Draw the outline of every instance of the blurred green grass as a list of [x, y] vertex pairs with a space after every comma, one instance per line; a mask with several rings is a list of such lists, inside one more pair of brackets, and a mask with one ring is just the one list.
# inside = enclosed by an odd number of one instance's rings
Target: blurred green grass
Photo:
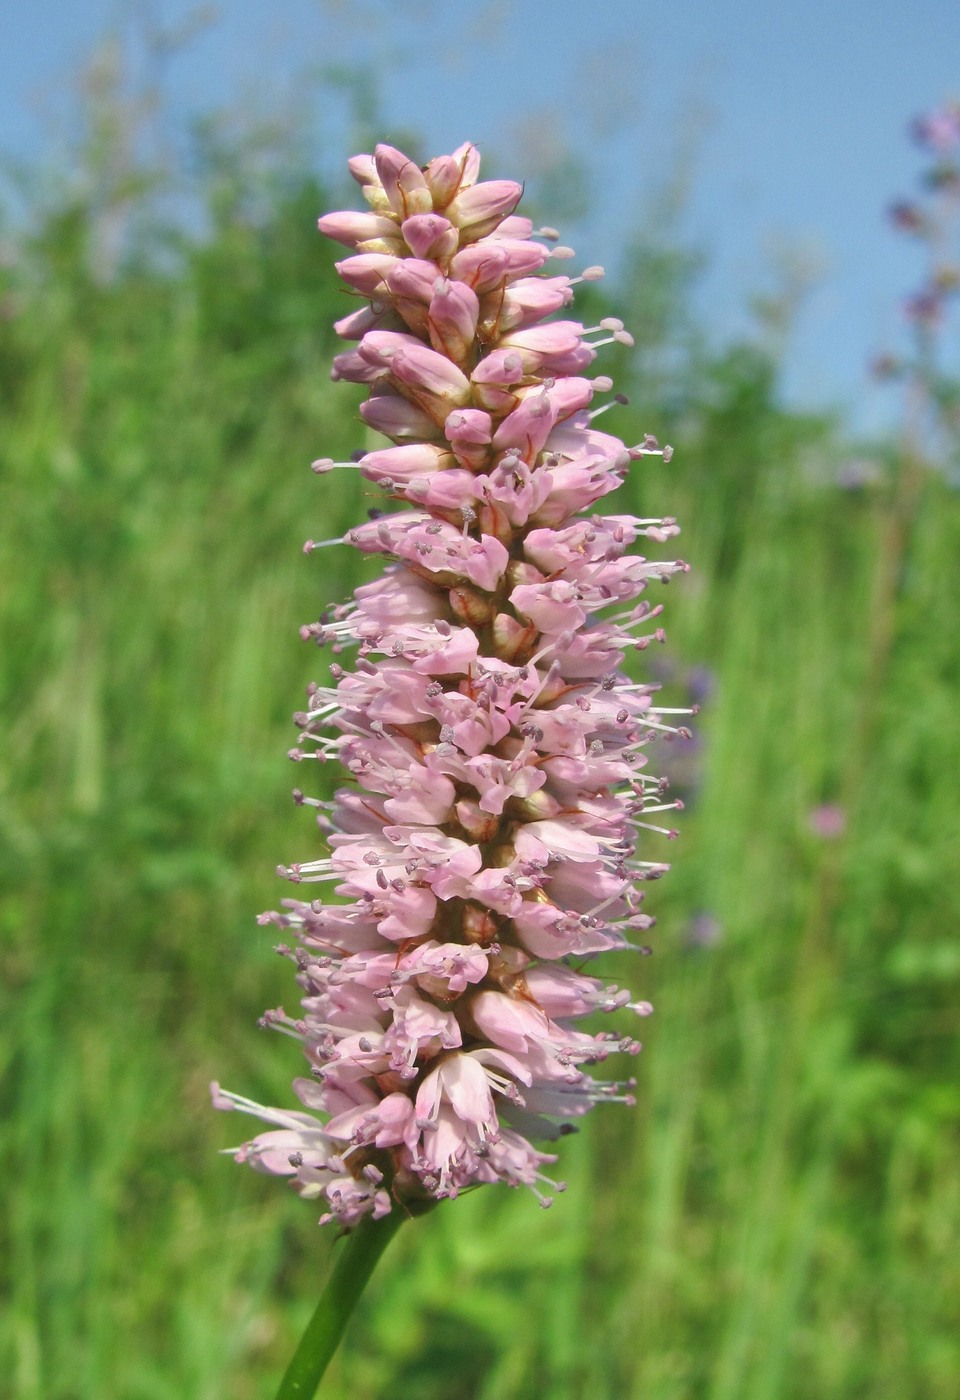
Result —
[[[478, 1192], [405, 1229], [380, 1269], [323, 1393], [353, 1400], [614, 1400], [949, 1400], [957, 1394], [958, 1171], [957, 879], [960, 500], [932, 470], [904, 497], [904, 464], [888, 443], [886, 475], [857, 491], [836, 484], [846, 449], [840, 425], [780, 407], [773, 359], [754, 345], [709, 351], [683, 314], [684, 257], [638, 240], [615, 308], [638, 334], [639, 351], [616, 371], [635, 399], [615, 426], [630, 441], [649, 428], [676, 441], [675, 464], [641, 466], [622, 507], [678, 515], [694, 572], [669, 592], [667, 653], [651, 661], [678, 695], [711, 682], [696, 750], [665, 758], [689, 799], [673, 875], [655, 890], [655, 957], [612, 959], [610, 970], [657, 1004], [638, 1071], [638, 1108], [602, 1110], [562, 1150], [569, 1190], [546, 1216], [512, 1192]], [[7, 744], [0, 799], [4, 1223], [0, 1373], [15, 1400], [248, 1400], [269, 1396], [319, 1292], [334, 1244], [308, 1204], [216, 1154], [246, 1130], [208, 1109], [210, 1077], [269, 1102], [288, 1102], [297, 1049], [257, 1031], [256, 1016], [295, 990], [253, 916], [279, 899], [272, 867], [313, 848], [311, 826], [289, 801], [290, 713], [327, 662], [298, 643], [295, 627], [356, 586], [360, 564], [344, 549], [302, 559], [301, 540], [339, 534], [376, 500], [350, 472], [317, 482], [305, 468], [313, 455], [346, 456], [364, 441], [350, 389], [328, 384], [333, 319], [344, 307], [313, 221], [331, 200], [294, 169], [248, 203], [241, 169], [210, 177], [204, 233], [170, 235], [159, 258], [139, 233], [116, 264], [97, 265], [98, 210], [63, 197], [14, 238], [0, 275], [2, 722]], [[812, 830], [809, 814], [826, 802], [843, 806], [847, 831], [830, 840]]]

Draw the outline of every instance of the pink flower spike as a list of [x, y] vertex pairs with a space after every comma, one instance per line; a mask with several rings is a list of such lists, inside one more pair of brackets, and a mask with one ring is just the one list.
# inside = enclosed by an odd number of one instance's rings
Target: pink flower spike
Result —
[[[331, 803], [295, 790], [297, 804], [314, 808], [325, 844], [279, 870], [296, 895], [260, 919], [282, 930], [281, 952], [294, 963], [301, 1001], [295, 1018], [277, 1008], [262, 1021], [300, 1042], [309, 1070], [294, 1081], [295, 1109], [268, 1108], [212, 1086], [214, 1106], [260, 1116], [270, 1129], [231, 1151], [255, 1170], [282, 1176], [342, 1229], [494, 1182], [528, 1187], [544, 1205], [548, 1155], [533, 1142], [556, 1139], [598, 1102], [630, 1097], [590, 1072], [613, 1052], [637, 1053], [627, 1030], [591, 1030], [593, 1016], [631, 1024], [650, 1004], [581, 969], [584, 958], [630, 947], [653, 920], [641, 909], [640, 885], [665, 873], [659, 842], [676, 834], [660, 814], [677, 806], [647, 769], [644, 749], [659, 735], [687, 734], [657, 702], [657, 685], [626, 676], [620, 666], [663, 635], [645, 589], [687, 568], [680, 560], [645, 558], [677, 532], [674, 520], [596, 513], [596, 504], [661, 449], [651, 436], [634, 448], [592, 425], [592, 396], [612, 383], [583, 373], [611, 338], [625, 340], [620, 320], [605, 317], [589, 331], [577, 319], [548, 320], [571, 303], [578, 278], [542, 275], [555, 235], [514, 212], [523, 187], [507, 179], [479, 183], [479, 153], [469, 142], [423, 168], [389, 145], [349, 162], [369, 209], [324, 215], [320, 231], [356, 251], [337, 265], [344, 282], [363, 302], [336, 324], [349, 347], [333, 361], [333, 377], [367, 385], [360, 419], [391, 441], [342, 463], [319, 458], [317, 472], [351, 468], [381, 489], [381, 504], [343, 537], [344, 545], [382, 562], [383, 572], [301, 629], [332, 661], [298, 713], [295, 761], [339, 762], [344, 778]], [[810, 818], [819, 835], [838, 825]]]

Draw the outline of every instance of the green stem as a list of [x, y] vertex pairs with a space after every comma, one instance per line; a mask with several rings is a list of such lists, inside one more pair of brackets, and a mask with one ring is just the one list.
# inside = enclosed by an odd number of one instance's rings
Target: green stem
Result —
[[345, 1238], [339, 1248], [339, 1255], [317, 1306], [281, 1383], [275, 1400], [311, 1400], [338, 1345], [346, 1325], [361, 1294], [379, 1259], [406, 1216], [395, 1205], [391, 1212], [377, 1221], [368, 1216]]

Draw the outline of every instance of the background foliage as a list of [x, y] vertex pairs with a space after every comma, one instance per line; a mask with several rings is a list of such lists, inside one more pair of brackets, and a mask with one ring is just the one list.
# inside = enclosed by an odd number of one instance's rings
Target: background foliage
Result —
[[[292, 995], [290, 980], [252, 916], [280, 898], [272, 868], [315, 847], [309, 820], [289, 803], [290, 712], [328, 661], [299, 644], [295, 628], [356, 585], [360, 563], [345, 549], [301, 558], [302, 538], [338, 535], [377, 501], [349, 472], [317, 482], [305, 468], [313, 455], [345, 456], [364, 443], [351, 389], [328, 384], [333, 318], [344, 309], [314, 218], [338, 201], [272, 133], [198, 131], [179, 187], [137, 147], [108, 75], [94, 85], [68, 179], [27, 191], [27, 217], [7, 221], [0, 289], [2, 724], [7, 743], [0, 793], [4, 1221], [0, 1368], [17, 1400], [248, 1400], [270, 1395], [325, 1277], [333, 1241], [295, 1196], [216, 1155], [246, 1128], [209, 1110], [210, 1077], [267, 1102], [287, 1102], [297, 1049], [256, 1030], [256, 1015]], [[618, 959], [615, 974], [655, 1001], [634, 1111], [602, 1110], [562, 1150], [569, 1190], [545, 1218], [530, 1198], [480, 1191], [405, 1229], [387, 1257], [326, 1385], [330, 1397], [418, 1396], [418, 1400], [848, 1400], [949, 1400], [960, 1364], [950, 1313], [960, 1295], [957, 1015], [960, 897], [955, 879], [960, 665], [960, 500], [908, 439], [853, 452], [840, 424], [781, 406], [775, 353], [756, 342], [710, 348], [686, 308], [696, 262], [653, 222], [632, 246], [619, 288], [589, 291], [581, 314], [615, 310], [637, 334], [638, 350], [609, 366], [633, 400], [615, 422], [628, 442], [650, 429], [678, 445], [673, 466], [643, 465], [624, 491], [623, 508], [678, 515], [695, 571], [669, 595], [667, 650], [643, 661], [675, 694], [704, 700], [695, 740], [661, 754], [688, 806], [674, 874], [656, 890], [655, 957]]]

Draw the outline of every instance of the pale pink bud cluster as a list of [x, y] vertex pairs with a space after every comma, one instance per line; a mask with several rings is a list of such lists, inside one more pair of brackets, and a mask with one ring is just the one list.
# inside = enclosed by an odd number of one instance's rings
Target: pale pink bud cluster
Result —
[[649, 927], [639, 886], [668, 868], [635, 852], [638, 831], [674, 835], [655, 816], [677, 805], [646, 770], [644, 747], [659, 735], [682, 732], [655, 702], [656, 686], [632, 682], [621, 669], [625, 654], [663, 638], [644, 591], [687, 567], [629, 551], [645, 538], [661, 543], [678, 532], [674, 521], [589, 513], [640, 457], [661, 452], [651, 437], [633, 448], [594, 427], [591, 400], [611, 381], [586, 377], [600, 343], [630, 339], [616, 319], [594, 327], [549, 318], [570, 304], [576, 277], [540, 274], [549, 260], [570, 255], [513, 213], [522, 188], [510, 181], [478, 182], [479, 155], [470, 144], [421, 168], [390, 146], [350, 161], [371, 211], [328, 214], [319, 228], [351, 249], [338, 272], [366, 304], [337, 325], [354, 347], [335, 358], [333, 376], [371, 386], [362, 417], [395, 445], [365, 454], [355, 466], [400, 506], [348, 532], [347, 543], [389, 560], [382, 577], [302, 633], [339, 654], [355, 653], [352, 671], [335, 661], [330, 685], [311, 686], [294, 760], [338, 760], [352, 778], [329, 805], [295, 792], [297, 802], [318, 807], [331, 854], [280, 870], [296, 885], [329, 884], [340, 903], [297, 898], [264, 919], [296, 934], [297, 947], [280, 949], [295, 962], [303, 998], [300, 1018], [271, 1011], [264, 1019], [301, 1041], [311, 1072], [293, 1085], [305, 1112], [266, 1109], [215, 1088], [215, 1103], [259, 1114], [275, 1127], [237, 1150], [237, 1159], [282, 1175], [344, 1225], [495, 1180], [539, 1190], [548, 1156], [530, 1141], [556, 1139], [597, 1101], [626, 1097], [620, 1084], [596, 1082], [583, 1068], [640, 1047], [628, 1034], [582, 1030], [582, 1019], [623, 1008], [643, 1016], [650, 1006], [580, 971], [585, 961]]

